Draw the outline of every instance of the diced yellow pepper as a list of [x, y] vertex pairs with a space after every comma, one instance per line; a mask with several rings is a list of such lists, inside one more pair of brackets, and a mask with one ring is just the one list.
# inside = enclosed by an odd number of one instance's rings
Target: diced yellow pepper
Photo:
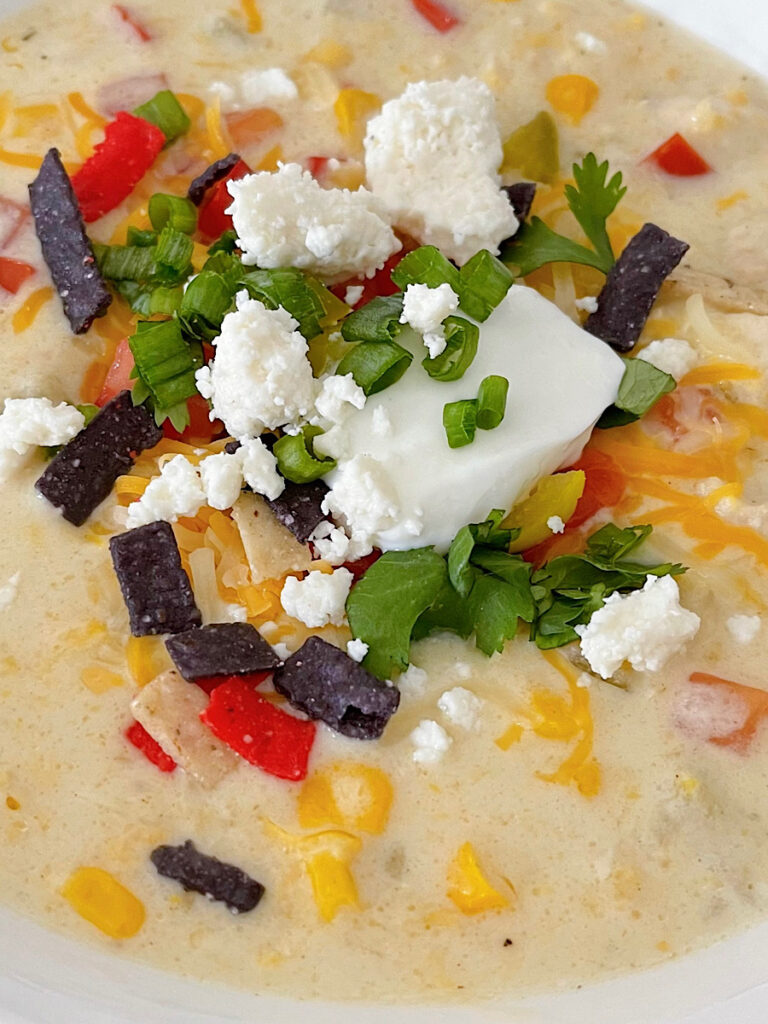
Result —
[[123, 686], [125, 681], [121, 675], [108, 669], [101, 665], [85, 666], [81, 673], [81, 681], [83, 685], [93, 693], [99, 695], [104, 693], [113, 688], [117, 688]]
[[546, 96], [548, 101], [555, 110], [569, 118], [573, 123], [578, 124], [593, 107], [599, 96], [600, 90], [597, 84], [590, 78], [576, 74], [569, 74], [552, 78], [546, 87]]
[[378, 95], [354, 88], [345, 88], [340, 91], [334, 104], [334, 108], [339, 132], [343, 137], [352, 141], [356, 144], [361, 144], [365, 128], [365, 123], [370, 115], [380, 107], [382, 101]]
[[324, 851], [307, 860], [306, 867], [312, 885], [313, 895], [322, 919], [327, 922], [332, 921], [342, 906], [358, 907], [359, 903], [356, 885], [347, 863], [329, 852]]
[[547, 111], [541, 111], [531, 121], [512, 132], [503, 145], [503, 161], [500, 170], [502, 174], [519, 172], [526, 178], [540, 182], [551, 183], [559, 173], [560, 165], [558, 132], [554, 119]]
[[145, 919], [145, 910], [141, 901], [105, 870], [94, 867], [80, 867], [72, 874], [62, 888], [61, 893], [77, 913], [111, 938], [120, 939], [133, 937], [141, 928]]
[[301, 827], [308, 829], [331, 825], [378, 834], [382, 833], [387, 825], [393, 797], [392, 785], [387, 775], [376, 767], [349, 762], [341, 762], [315, 774], [305, 781], [298, 795], [298, 816]]
[[322, 41], [304, 55], [303, 60], [321, 63], [334, 68], [340, 68], [350, 63], [353, 58], [353, 53], [347, 46], [332, 39]]
[[514, 507], [504, 521], [506, 527], [520, 527], [521, 533], [510, 545], [509, 551], [514, 553], [524, 551], [546, 540], [553, 533], [547, 523], [553, 517], [558, 517], [565, 523], [570, 519], [584, 490], [586, 479], [584, 472], [580, 470], [573, 470], [568, 472], [554, 474], [542, 479], [531, 494], [523, 501]]
[[154, 636], [132, 637], [128, 639], [126, 646], [126, 657], [129, 670], [133, 679], [137, 686], [142, 687], [146, 685], [172, 665], [161, 637]]
[[448, 870], [449, 887], [447, 895], [464, 914], [472, 915], [496, 909], [503, 909], [509, 905], [509, 900], [490, 885], [479, 867], [472, 843], [466, 842], [458, 851]]

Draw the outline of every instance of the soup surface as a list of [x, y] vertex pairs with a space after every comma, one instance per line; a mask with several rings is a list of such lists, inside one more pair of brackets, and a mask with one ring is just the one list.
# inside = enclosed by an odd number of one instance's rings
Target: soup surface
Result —
[[[137, 689], [170, 664], [160, 639], [133, 640], [106, 543], [131, 495], [124, 484], [79, 531], [62, 520], [35, 494], [43, 454], [10, 476], [0, 493], [0, 692], [4, 717], [0, 749], [0, 889], [8, 905], [75, 937], [170, 970], [250, 989], [307, 997], [401, 1001], [490, 998], [504, 993], [572, 986], [686, 953], [759, 921], [768, 909], [766, 689], [761, 655], [768, 584], [766, 357], [768, 298], [761, 292], [768, 256], [768, 90], [739, 67], [650, 16], [612, 0], [450, 0], [459, 23], [441, 34], [407, 0], [274, 0], [137, 4], [130, 10], [148, 40], [105, 3], [69, 0], [25, 10], [0, 26], [1, 204], [23, 203], [40, 155], [55, 144], [70, 169], [86, 158], [107, 117], [153, 80], [179, 93], [194, 119], [190, 137], [168, 150], [134, 197], [89, 228], [98, 242], [123, 241], [126, 218], [157, 191], [183, 193], [194, 173], [230, 148], [226, 131], [253, 168], [334, 156], [329, 185], [359, 185], [364, 119], [413, 81], [477, 76], [493, 90], [502, 140], [542, 109], [555, 116], [560, 142], [561, 175], [539, 189], [537, 213], [567, 231], [563, 185], [572, 162], [592, 150], [630, 186], [610, 229], [618, 249], [649, 219], [690, 244], [690, 252], [663, 290], [640, 340], [687, 339], [697, 357], [675, 392], [639, 423], [596, 434], [588, 449], [612, 459], [611, 499], [591, 523], [654, 524], [643, 557], [688, 565], [679, 582], [683, 604], [702, 618], [697, 637], [655, 673], [621, 668], [608, 683], [585, 671], [576, 646], [544, 655], [523, 631], [490, 660], [462, 639], [443, 634], [414, 644], [399, 710], [380, 740], [365, 744], [320, 727], [309, 776], [347, 780], [335, 813], [311, 812], [312, 793], [243, 762], [209, 789], [181, 770], [163, 774], [124, 739]], [[26, 220], [2, 254], [31, 263], [37, 274], [1, 301], [2, 397], [47, 396], [56, 402], [94, 401], [119, 342], [136, 322], [119, 303], [83, 337], [72, 337], [49, 283], [34, 232]], [[148, 858], [152, 848], [187, 840], [263, 882], [267, 894], [255, 912], [238, 917], [157, 875]], [[107, 938], [61, 895], [74, 871], [100, 866], [142, 901], [147, 919], [128, 939]], [[212, 82], [235, 86], [244, 71], [281, 67], [297, 85], [299, 96], [269, 101], [279, 117], [250, 130], [220, 115]], [[221, 603], [240, 603], [268, 639], [296, 648], [308, 631], [282, 613], [275, 588], [248, 593], [247, 569], [221, 586]], [[578, 322], [576, 299], [598, 293], [603, 277], [590, 270], [557, 263], [527, 281]], [[643, 159], [677, 131], [685, 136], [712, 170], [690, 178], [668, 173]], [[415, 763], [411, 732], [424, 720], [438, 721], [453, 741], [440, 761]], [[481, 700], [474, 725], [452, 723], [437, 706], [440, 696], [460, 686]], [[237, 536], [231, 518], [176, 525], [185, 565], [209, 527]], [[318, 852], [332, 850], [338, 911], [324, 921]], [[595, 85], [585, 111], [551, 84], [565, 74], [583, 76]], [[381, 770], [393, 789], [388, 813], [381, 782], [367, 789], [360, 765]], [[550, 555], [569, 550], [574, 530], [548, 540]], [[157, 473], [156, 453], [140, 457], [134, 477]], [[750, 690], [689, 678], [697, 672], [733, 680]], [[343, 626], [322, 631], [341, 645], [351, 636]], [[473, 851], [487, 889], [466, 864]], [[514, 165], [504, 170], [505, 184], [520, 178]]]

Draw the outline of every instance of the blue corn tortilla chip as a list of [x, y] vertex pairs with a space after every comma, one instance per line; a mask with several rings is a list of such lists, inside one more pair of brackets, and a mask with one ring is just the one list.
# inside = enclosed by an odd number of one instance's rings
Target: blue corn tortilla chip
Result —
[[342, 650], [313, 635], [273, 674], [273, 684], [276, 691], [287, 697], [292, 706], [303, 712], [311, 719], [319, 719], [341, 734], [352, 738], [372, 740], [381, 736], [388, 722], [399, 706], [400, 696], [398, 689], [376, 678]]
[[521, 224], [528, 219], [536, 192], [537, 186], [534, 182], [521, 182], [501, 188], [507, 195], [514, 212], [518, 220]]
[[202, 173], [193, 180], [189, 186], [187, 196], [194, 205], [199, 206], [205, 197], [205, 193], [227, 175], [242, 158], [236, 153], [229, 153], [228, 155], [216, 161], [205, 169]]
[[281, 660], [255, 627], [245, 622], [212, 624], [180, 633], [166, 640], [166, 647], [180, 674], [189, 682], [203, 677], [241, 675], [272, 670], [281, 664]]
[[109, 545], [115, 571], [129, 615], [131, 631], [134, 637], [164, 633], [180, 633], [201, 625], [201, 614], [196, 605], [189, 580], [182, 566], [179, 551], [171, 526], [165, 522], [158, 521], [110, 538]]
[[287, 481], [285, 488], [279, 496], [272, 500], [265, 498], [266, 503], [280, 523], [292, 533], [301, 544], [307, 543], [318, 524], [326, 518], [321, 508], [322, 503], [328, 491], [327, 485], [320, 480], [305, 484], [298, 484]]
[[88, 330], [94, 319], [105, 314], [112, 300], [98, 268], [91, 243], [86, 233], [80, 209], [69, 178], [61, 162], [59, 151], [52, 147], [44, 158], [37, 177], [29, 186], [30, 205], [43, 255], [62, 302], [64, 312], [75, 334], [81, 334]]
[[662, 285], [668, 275], [679, 263], [689, 248], [688, 244], [675, 238], [654, 224], [647, 223], [630, 241], [608, 274], [603, 288], [598, 297], [598, 309], [588, 317], [584, 325], [585, 329], [621, 352], [630, 352], [638, 340]]
[[186, 891], [197, 892], [212, 900], [223, 902], [232, 912], [240, 914], [252, 911], [259, 903], [265, 892], [265, 887], [236, 866], [225, 863], [212, 856], [201, 853], [190, 839], [179, 846], [162, 845], [155, 848], [149, 856], [159, 874], [180, 883]]
[[142, 406], [134, 406], [130, 392], [126, 390], [107, 403], [88, 425], [59, 451], [35, 484], [36, 489], [73, 525], [81, 526], [111, 491], [118, 476], [129, 471], [137, 454], [157, 444], [163, 436], [152, 415]]

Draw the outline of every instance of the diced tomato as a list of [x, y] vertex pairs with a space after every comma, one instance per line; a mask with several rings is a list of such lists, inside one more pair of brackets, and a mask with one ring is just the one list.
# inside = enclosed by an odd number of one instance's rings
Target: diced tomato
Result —
[[148, 29], [138, 19], [133, 13], [123, 6], [115, 4], [111, 8], [120, 21], [129, 27], [138, 40], [142, 42], [147, 42], [151, 40], [152, 36]]
[[318, 179], [322, 177], [327, 167], [330, 158], [322, 156], [309, 156], [306, 161], [306, 167], [314, 178]]
[[194, 680], [194, 683], [210, 696], [217, 687], [229, 682], [240, 680], [246, 683], [251, 687], [255, 689], [270, 676], [271, 671], [265, 671], [236, 676], [230, 676], [222, 675], [203, 677]]
[[669, 175], [680, 177], [690, 177], [703, 175], [711, 172], [712, 168], [680, 133], [675, 133], [646, 158], [646, 162], [652, 162]]
[[168, 419], [163, 424], [163, 433], [166, 438], [183, 441], [189, 443], [194, 441], [206, 444], [222, 434], [224, 430], [224, 424], [218, 420], [210, 421], [210, 408], [206, 400], [200, 395], [193, 395], [187, 402], [190, 421], [187, 427], [181, 432], [176, 431]]
[[126, 112], [119, 112], [114, 120], [105, 126], [105, 139], [97, 145], [92, 155], [72, 178], [72, 185], [85, 221], [91, 223], [118, 206], [132, 191], [151, 166], [165, 144], [165, 135], [156, 125]]
[[[710, 700], [704, 702], [704, 706], [697, 709], [696, 704], [684, 703], [677, 708], [678, 723], [691, 732], [716, 745], [728, 747], [744, 754], [755, 737], [759, 726], [768, 716], [768, 692], [703, 672], [695, 672], [689, 677], [692, 684], [704, 685], [714, 688], [714, 692], [723, 695], [719, 705]], [[735, 722], [740, 710], [744, 712], [741, 722]]]
[[251, 173], [251, 168], [241, 159], [232, 169], [227, 176], [219, 181], [210, 191], [200, 208], [198, 219], [198, 229], [207, 238], [214, 239], [233, 227], [231, 217], [224, 212], [232, 204], [232, 198], [227, 189], [227, 182], [231, 180], [237, 180]]
[[242, 111], [233, 112], [225, 115], [225, 121], [228, 132], [236, 149], [241, 149], [257, 145], [272, 133], [283, 125], [283, 120], [278, 113], [270, 108], [260, 107]]
[[169, 773], [175, 771], [176, 763], [162, 748], [137, 720], [125, 732], [125, 736], [131, 744], [135, 747], [153, 764], [162, 772]]
[[353, 574], [353, 584], [357, 582], [365, 573], [381, 556], [382, 552], [375, 548], [371, 553], [354, 561], [345, 563], [344, 567]]
[[0, 196], [0, 249], [2, 249], [13, 241], [30, 212], [29, 208], [4, 197]]
[[135, 363], [127, 338], [123, 338], [117, 345], [112, 363], [108, 370], [101, 390], [95, 404], [102, 407], [123, 390], [132, 389], [135, 380], [131, 376]]
[[15, 295], [25, 282], [36, 273], [35, 267], [25, 262], [11, 258], [0, 256], [0, 287]]
[[449, 9], [437, 0], [411, 0], [412, 4], [416, 11], [436, 29], [442, 33], [446, 33], [461, 23], [460, 19]]
[[611, 508], [621, 500], [626, 487], [626, 479], [619, 466], [609, 455], [596, 450], [586, 449], [579, 460], [569, 468], [584, 470], [586, 477], [585, 488], [577, 504], [575, 512], [566, 525], [571, 528], [580, 526], [602, 508]]
[[361, 297], [355, 305], [356, 310], [369, 302], [375, 297], [395, 294], [400, 289], [392, 282], [391, 275], [393, 270], [407, 253], [418, 247], [418, 242], [406, 235], [399, 235], [403, 247], [388, 259], [383, 267], [370, 278], [360, 277], [352, 278], [332, 287], [331, 291], [344, 302], [347, 289], [351, 287], [361, 286], [363, 290]]
[[294, 717], [276, 706], [256, 692], [248, 683], [238, 678], [232, 678], [213, 689], [209, 706], [200, 714], [200, 718], [215, 735], [248, 761], [268, 773], [289, 781], [301, 781], [306, 777], [309, 757], [315, 739], [316, 727], [314, 722]]

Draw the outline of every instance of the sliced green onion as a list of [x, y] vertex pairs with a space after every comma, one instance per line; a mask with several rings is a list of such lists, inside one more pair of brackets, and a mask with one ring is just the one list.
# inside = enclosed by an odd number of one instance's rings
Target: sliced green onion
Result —
[[480, 322], [484, 322], [505, 297], [513, 282], [513, 276], [506, 266], [487, 250], [480, 250], [459, 270], [459, 286], [460, 306], [463, 312]]
[[146, 316], [157, 314], [171, 315], [175, 313], [180, 303], [183, 292], [182, 286], [156, 286], [152, 284], [142, 284], [131, 281], [120, 281], [115, 284], [116, 290], [129, 304], [132, 310]]
[[317, 457], [314, 451], [314, 439], [324, 431], [317, 427], [305, 427], [301, 433], [294, 435], [285, 435], [276, 442], [272, 451], [277, 460], [279, 472], [288, 480], [300, 484], [309, 483], [321, 477], [336, 467], [336, 459]]
[[178, 312], [181, 323], [186, 333], [203, 340], [211, 340], [219, 334], [223, 318], [232, 306], [235, 291], [221, 275], [211, 271], [203, 270], [189, 284], [182, 297]]
[[336, 373], [340, 375], [352, 374], [355, 381], [362, 389], [367, 396], [380, 392], [394, 384], [405, 373], [413, 359], [413, 354], [395, 342], [363, 342], [346, 354], [337, 367]]
[[449, 447], [453, 449], [468, 445], [474, 440], [477, 423], [477, 404], [475, 400], [461, 400], [445, 404], [443, 411], [443, 422]]
[[635, 421], [644, 415], [662, 396], [676, 389], [676, 382], [674, 378], [647, 361], [639, 358], [624, 359], [625, 369], [614, 405], [605, 410], [597, 424], [598, 428], [605, 429], [625, 425]]
[[157, 241], [157, 232], [153, 230], [145, 230], [139, 229], [133, 226], [129, 226], [127, 230], [126, 241], [127, 246], [134, 246], [146, 248], [156, 245]]
[[156, 232], [160, 232], [167, 226], [186, 234], [192, 234], [197, 226], [197, 210], [193, 203], [186, 198], [162, 193], [155, 193], [149, 200], [148, 210], [151, 223]]
[[149, 278], [157, 272], [157, 266], [155, 258], [155, 249], [135, 246], [110, 246], [95, 244], [94, 250], [98, 267], [104, 277], [111, 281], [131, 281], [135, 282]]
[[233, 229], [225, 231], [209, 248], [208, 252], [211, 256], [218, 252], [233, 253], [236, 248], [237, 232]]
[[477, 404], [477, 427], [484, 430], [491, 430], [496, 428], [504, 419], [509, 383], [506, 377], [498, 375], [489, 375], [482, 380], [478, 393]]
[[180, 323], [176, 320], [154, 322], [142, 322], [137, 325], [137, 333], [129, 338], [129, 345], [135, 361], [135, 375], [144, 385], [153, 400], [156, 409], [168, 410], [196, 394], [195, 375], [195, 360], [190, 346], [182, 336]]
[[403, 326], [400, 322], [403, 306], [403, 293], [398, 293], [393, 295], [376, 297], [360, 309], [350, 314], [344, 321], [341, 328], [342, 337], [349, 342], [359, 341], [368, 342], [390, 342], [401, 332]]
[[162, 90], [149, 100], [133, 110], [135, 116], [140, 117], [160, 128], [169, 143], [188, 131], [191, 123], [189, 118], [176, 97], [170, 90]]
[[[167, 225], [160, 233], [157, 246], [154, 251], [157, 262], [177, 272], [181, 273], [189, 268], [194, 245], [191, 239], [185, 234]], [[152, 251], [150, 250], [138, 250], [142, 251]]]
[[242, 275], [241, 282], [252, 297], [258, 299], [271, 309], [275, 309], [280, 306], [287, 310], [299, 324], [299, 330], [308, 342], [321, 333], [321, 321], [325, 315], [325, 309], [316, 290], [311, 285], [307, 277], [298, 269], [289, 267], [270, 270], [257, 270], [248, 272]]
[[392, 281], [404, 291], [409, 284], [421, 283], [433, 289], [447, 282], [458, 295], [460, 286], [458, 269], [434, 246], [423, 246], [406, 254], [393, 271], [391, 277]]
[[446, 346], [443, 352], [435, 358], [424, 358], [422, 365], [433, 379], [444, 382], [452, 381], [460, 379], [472, 363], [476, 355], [480, 333], [478, 326], [461, 317], [449, 316], [444, 322]]

